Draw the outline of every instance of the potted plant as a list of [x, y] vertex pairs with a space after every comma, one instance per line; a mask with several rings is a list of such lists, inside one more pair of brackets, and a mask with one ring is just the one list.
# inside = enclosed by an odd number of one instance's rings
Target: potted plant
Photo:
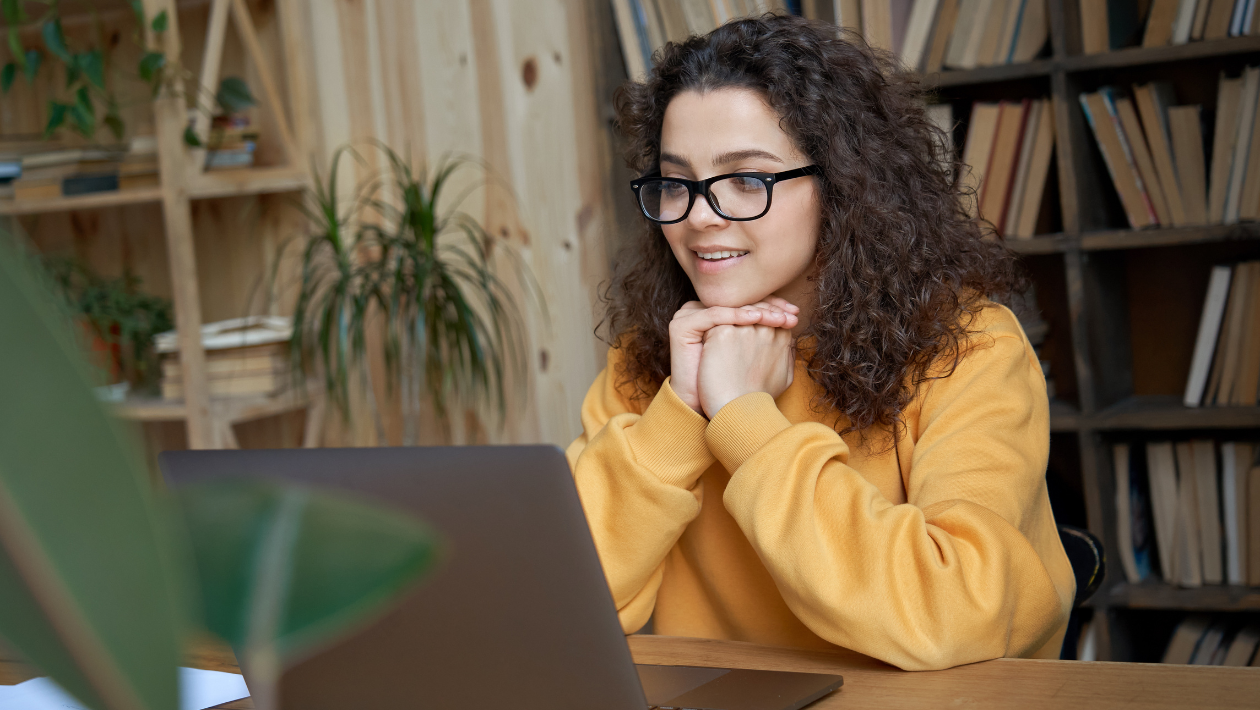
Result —
[[[159, 372], [158, 359], [153, 346], [153, 336], [173, 328], [171, 300], [146, 293], [141, 289], [141, 279], [129, 273], [114, 279], [102, 278], [77, 259], [49, 255], [43, 261], [66, 306], [85, 334], [94, 361], [103, 377], [105, 385], [128, 385], [137, 389], [150, 390], [156, 386]], [[115, 391], [126, 391], [129, 387], [116, 387]]]
[[[327, 390], [343, 415], [349, 417], [350, 379], [359, 378], [381, 442], [385, 437], [365, 357], [368, 333], [378, 315], [384, 336], [386, 375], [399, 392], [404, 420], [404, 445], [418, 443], [422, 400], [429, 399], [443, 427], [451, 403], [478, 405], [504, 415], [508, 381], [524, 382], [524, 323], [511, 288], [492, 260], [497, 244], [475, 219], [459, 208], [467, 192], [453, 200], [447, 197], [453, 175], [480, 166], [468, 158], [444, 158], [431, 171], [413, 164], [384, 144], [374, 143], [388, 161], [388, 174], [359, 182], [346, 201], [338, 193], [338, 177], [343, 157], [363, 158], [345, 146], [334, 153], [326, 180], [318, 179], [310, 205], [302, 207], [313, 229], [301, 244], [301, 273], [291, 350], [300, 371], [321, 373]], [[503, 244], [498, 250], [526, 296], [544, 308], [531, 274], [515, 252]]]

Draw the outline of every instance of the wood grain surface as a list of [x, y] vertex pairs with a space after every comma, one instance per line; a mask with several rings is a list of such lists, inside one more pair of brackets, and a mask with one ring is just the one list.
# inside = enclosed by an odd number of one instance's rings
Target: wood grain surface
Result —
[[[1001, 659], [941, 671], [906, 672], [860, 654], [841, 649], [826, 651], [780, 648], [737, 642], [645, 635], [628, 638], [635, 662], [642, 663], [842, 674], [844, 681], [842, 689], [810, 706], [810, 710], [879, 708], [885, 710], [932, 708], [1018, 708], [1022, 710], [1045, 708], [1087, 708], [1094, 710], [1113, 708], [1254, 708], [1260, 695], [1260, 669], [1149, 664]], [[191, 667], [228, 672], [240, 672], [231, 651], [222, 645], [204, 644], [189, 654], [184, 662]], [[33, 669], [15, 661], [0, 661], [0, 684], [13, 684], [35, 676]], [[224, 710], [245, 710], [254, 707], [248, 699], [218, 706]]]

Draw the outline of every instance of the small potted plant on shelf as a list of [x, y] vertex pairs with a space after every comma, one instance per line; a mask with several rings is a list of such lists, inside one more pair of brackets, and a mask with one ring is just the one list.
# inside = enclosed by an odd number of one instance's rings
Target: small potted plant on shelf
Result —
[[[312, 232], [301, 240], [301, 274], [291, 346], [297, 372], [318, 372], [342, 416], [350, 417], [349, 395], [352, 379], [360, 381], [380, 442], [386, 439], [365, 353], [369, 331], [378, 324], [384, 337], [385, 374], [400, 394], [405, 445], [419, 442], [421, 404], [427, 397], [445, 431], [451, 403], [486, 406], [502, 417], [506, 410], [508, 382], [524, 383], [524, 317], [517, 305], [518, 291], [545, 310], [530, 271], [509, 246], [495, 241], [473, 217], [458, 209], [467, 192], [453, 200], [447, 197], [453, 175], [480, 167], [468, 158], [444, 158], [431, 170], [416, 166], [385, 145], [374, 143], [389, 163], [388, 174], [359, 182], [347, 200], [338, 192], [340, 163], [348, 155], [363, 159], [347, 146], [335, 151], [326, 180], [317, 179], [310, 206], [303, 205]], [[516, 280], [517, 291], [503, 278], [510, 275]], [[504, 270], [491, 258], [500, 253]]]
[[156, 389], [159, 368], [153, 340], [154, 336], [173, 327], [171, 301], [141, 291], [141, 280], [130, 273], [116, 279], [106, 279], [96, 274], [79, 260], [51, 255], [42, 260], [72, 317], [77, 321], [102, 382], [97, 394], [108, 401], [119, 401], [132, 389], [148, 393]]

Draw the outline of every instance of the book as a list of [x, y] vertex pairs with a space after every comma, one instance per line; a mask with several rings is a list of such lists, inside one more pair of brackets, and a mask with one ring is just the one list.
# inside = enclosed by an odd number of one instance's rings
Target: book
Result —
[[863, 35], [869, 45], [887, 50], [894, 50], [891, 4], [890, 0], [861, 0], [861, 10]]
[[1116, 115], [1109, 87], [1104, 87], [1097, 92], [1081, 95], [1080, 100], [1088, 122], [1093, 132], [1127, 216], [1130, 226], [1135, 229], [1153, 225], [1158, 223], [1133, 163], [1132, 153], [1128, 146]]
[[1019, 26], [1009, 59], [1010, 63], [1021, 63], [1031, 61], [1038, 55], [1045, 46], [1049, 37], [1049, 26], [1047, 14], [1046, 0], [1025, 0]]
[[1260, 514], [1255, 513], [1260, 510], [1260, 465], [1253, 464], [1247, 475], [1247, 505], [1248, 515], [1246, 523], [1247, 539], [1245, 544], [1247, 557], [1246, 570], [1247, 584], [1251, 586], [1260, 586]]
[[929, 35], [939, 7], [939, 0], [916, 0], [911, 11], [904, 40], [901, 47], [900, 57], [906, 66], [914, 70], [921, 69], [928, 50]]
[[[1186, 44], [1190, 39], [1197, 8], [1200, 3], [1199, 0], [1180, 0], [1177, 17], [1174, 22], [1171, 40], [1173, 45]], [[1207, 0], [1201, 0], [1205, 5]]]
[[[1254, 114], [1253, 120], [1250, 125], [1250, 135], [1246, 157], [1246, 168], [1243, 174], [1242, 186], [1238, 199], [1238, 209], [1237, 220], [1253, 221], [1260, 218], [1260, 124], [1260, 110], [1253, 108]], [[1240, 145], [1236, 150], [1242, 150]], [[1239, 160], [1244, 156], [1238, 155]]]
[[[841, 27], [860, 33], [862, 27], [861, 6], [861, 0], [835, 0], [836, 24]], [[726, 21], [723, 18], [721, 22]]]
[[1001, 103], [976, 102], [973, 106], [962, 160], [965, 173], [962, 177], [964, 191], [974, 193], [974, 199], [967, 198], [968, 213], [973, 217], [978, 216], [983, 196], [984, 181], [992, 152], [994, 139], [1002, 107]]
[[1162, 659], [1161, 663], [1180, 664], [1189, 664], [1194, 656], [1199, 643], [1210, 624], [1210, 617], [1200, 614], [1195, 614], [1186, 617], [1176, 627]]
[[1154, 47], [1163, 46], [1171, 43], [1175, 24], [1179, 16], [1182, 4], [1181, 0], [1152, 0], [1148, 16], [1142, 43], [1143, 47]]
[[1042, 99], [1031, 156], [1028, 162], [1027, 175], [1027, 183], [1023, 188], [1021, 202], [1018, 206], [1018, 218], [1013, 234], [1016, 238], [1032, 238], [1035, 232], [1046, 184], [1049, 177], [1055, 138], [1053, 103], [1050, 99]]
[[1247, 528], [1249, 515], [1260, 515], [1260, 510], [1249, 511], [1247, 507], [1248, 499], [1248, 472], [1254, 457], [1253, 444], [1240, 442], [1223, 442], [1221, 446], [1221, 484], [1226, 582], [1232, 585], [1245, 585], [1247, 578], [1248, 545]]
[[1108, 15], [1107, 3], [1101, 0], [1080, 3], [1079, 8], [1082, 48], [1084, 54], [1095, 54], [1109, 51], [1110, 47], [1109, 38]]
[[1255, 406], [1257, 402], [1257, 391], [1260, 387], [1260, 260], [1238, 264], [1235, 278], [1244, 277], [1249, 281], [1248, 291], [1249, 299], [1243, 319], [1243, 328], [1239, 335], [1240, 346], [1237, 378], [1228, 403], [1235, 406]]
[[988, 220], [999, 229], [1004, 225], [1004, 218], [1027, 117], [1030, 100], [1026, 99], [1020, 102], [1003, 101], [990, 161], [982, 186], [981, 217]]
[[[209, 379], [207, 385], [211, 397], [226, 397], [274, 394], [283, 390], [292, 383], [291, 375], [288, 372], [236, 377], [221, 379]], [[164, 380], [161, 384], [162, 398], [166, 400], [179, 400], [184, 398], [184, 387], [182, 382]]]
[[1242, 78], [1229, 78], [1222, 72], [1219, 83], [1212, 155], [1211, 174], [1209, 185], [1208, 214], [1209, 223], [1219, 223], [1223, 221], [1235, 146]]
[[1203, 402], [1205, 389], [1208, 381], [1208, 376], [1225, 312], [1233, 270], [1231, 266], [1217, 265], [1212, 270], [1202, 312], [1183, 403], [1188, 407], [1199, 407]]
[[1176, 551], [1175, 559], [1176, 583], [1180, 586], [1188, 588], [1200, 587], [1203, 583], [1203, 567], [1200, 523], [1194, 455], [1190, 442], [1176, 442], [1175, 454], [1178, 477], [1177, 484], [1178, 505], [1174, 543]]
[[942, 141], [941, 150], [946, 162], [943, 168], [952, 173], [954, 167], [953, 163], [956, 154], [953, 138], [953, 132], [955, 125], [952, 105], [947, 103], [933, 104], [926, 107], [926, 111], [928, 118], [941, 132], [940, 140]]
[[1117, 544], [1126, 580], [1131, 584], [1137, 584], [1143, 581], [1137, 566], [1132, 537], [1131, 486], [1131, 475], [1130, 448], [1128, 444], [1121, 443], [1113, 445], [1113, 465], [1116, 492], [1115, 497], [1116, 510]]
[[708, 0], [680, 0], [681, 8], [690, 34], [704, 35], [716, 28], [718, 24], [715, 18], [714, 7]]
[[1176, 554], [1175, 542], [1178, 512], [1177, 474], [1173, 444], [1169, 442], [1147, 442], [1146, 448], [1151, 507], [1161, 574], [1166, 582], [1175, 583], [1177, 578], [1175, 570]]
[[948, 41], [943, 60], [943, 66], [953, 68], [965, 68], [962, 63], [972, 34], [975, 29], [980, 23], [976, 21], [978, 11], [982, 0], [958, 0], [957, 10], [952, 28], [949, 32]]
[[1260, 646], [1260, 626], [1251, 625], [1239, 630], [1235, 636], [1221, 665], [1239, 667], [1247, 666], [1256, 655], [1257, 646]]
[[1127, 581], [1131, 584], [1138, 584], [1146, 580], [1152, 573], [1153, 556], [1152, 547], [1154, 543], [1151, 526], [1149, 488], [1146, 482], [1145, 452], [1143, 447], [1126, 444], [1117, 444], [1112, 447], [1115, 469], [1118, 543], [1122, 565]]
[[1232, 19], [1234, 2], [1227, 0], [1213, 0], [1207, 14], [1203, 36], [1204, 40], [1220, 39], [1229, 36], [1230, 23]]
[[1201, 128], [1200, 107], [1196, 105], [1171, 107], [1167, 109], [1169, 127], [1171, 135], [1174, 159], [1187, 225], [1202, 225], [1207, 223], [1207, 200], [1206, 173]]
[[1122, 127], [1133, 151], [1134, 161], [1160, 224], [1171, 225], [1172, 219], [1168, 204], [1156, 172], [1150, 150], [1136, 112], [1131, 100], [1127, 98], [1116, 98], [1117, 115], [1120, 119]]
[[941, 71], [945, 63], [946, 52], [952, 38], [959, 11], [959, 0], [941, 0], [933, 26], [930, 43], [924, 65], [924, 72], [933, 73]]
[[1196, 41], [1203, 39], [1209, 11], [1212, 0], [1198, 0], [1195, 10], [1194, 19], [1192, 24], [1191, 39]]
[[1007, 207], [1000, 230], [1003, 235], [1012, 237], [1018, 226], [1019, 213], [1030, 176], [1030, 169], [1038, 133], [1038, 124], [1041, 119], [1043, 100], [1033, 100], [1028, 106], [1023, 133], [1018, 151], [1018, 162], [1015, 167], [1012, 185]]
[[1189, 662], [1192, 665], [1211, 665], [1225, 637], [1226, 628], [1221, 621], [1217, 621], [1210, 624], [1199, 640]]
[[1218, 370], [1213, 375], [1209, 387], [1210, 402], [1215, 405], [1227, 405], [1231, 400], [1238, 377], [1240, 351], [1242, 350], [1247, 314], [1251, 300], [1251, 282], [1239, 265], [1235, 265], [1222, 333], [1218, 341], [1217, 348], [1219, 357], [1214, 364]]
[[888, 6], [891, 42], [888, 48], [900, 57], [904, 53], [906, 37], [913, 7], [917, 0], [884, 0]]
[[1210, 440], [1193, 440], [1189, 444], [1193, 452], [1193, 470], [1196, 486], [1197, 515], [1202, 566], [1202, 579], [1204, 584], [1221, 584], [1224, 580], [1221, 509], [1218, 492], [1219, 488], [1215, 443]]
[[1248, 0], [1236, 0], [1234, 4], [1234, 9], [1230, 24], [1229, 36], [1234, 37], [1241, 36], [1244, 32], [1244, 19], [1246, 15], [1247, 8], [1250, 3]]
[[1007, 0], [982, 0], [975, 21], [975, 29], [970, 37], [962, 63], [963, 68], [971, 69], [981, 66], [981, 56], [990, 56], [996, 47], [997, 37], [1001, 30], [1004, 6]]
[[1243, 71], [1239, 100], [1239, 110], [1235, 136], [1229, 186], [1222, 218], [1222, 223], [1231, 224], [1239, 222], [1243, 186], [1248, 167], [1252, 139], [1257, 113], [1257, 100], [1260, 95], [1260, 67], [1248, 67]]
[[1173, 226], [1186, 225], [1186, 215], [1176, 171], [1170, 133], [1166, 118], [1166, 107], [1172, 103], [1172, 89], [1168, 83], [1152, 82], [1147, 84], [1134, 86], [1134, 100], [1141, 118], [1143, 130], [1154, 161], [1163, 194], [1168, 204]]
[[1018, 10], [1018, 0], [994, 0], [991, 10], [985, 21], [985, 28], [978, 46], [976, 55], [975, 66], [989, 66], [1000, 63], [997, 58], [1001, 50], [1002, 37], [1008, 28], [1008, 24], [1014, 24]]

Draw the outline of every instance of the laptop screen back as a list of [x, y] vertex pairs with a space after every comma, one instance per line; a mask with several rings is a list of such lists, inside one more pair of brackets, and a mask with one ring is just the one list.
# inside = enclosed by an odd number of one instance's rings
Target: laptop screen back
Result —
[[232, 477], [286, 480], [337, 491], [415, 514], [442, 536], [443, 560], [397, 608], [344, 642], [303, 661], [285, 673], [281, 686], [282, 708], [297, 710], [414, 707], [606, 708], [610, 710], [642, 710], [646, 704], [564, 455], [551, 446], [517, 446], [166, 452], [159, 458], [165, 477], [174, 485]]

